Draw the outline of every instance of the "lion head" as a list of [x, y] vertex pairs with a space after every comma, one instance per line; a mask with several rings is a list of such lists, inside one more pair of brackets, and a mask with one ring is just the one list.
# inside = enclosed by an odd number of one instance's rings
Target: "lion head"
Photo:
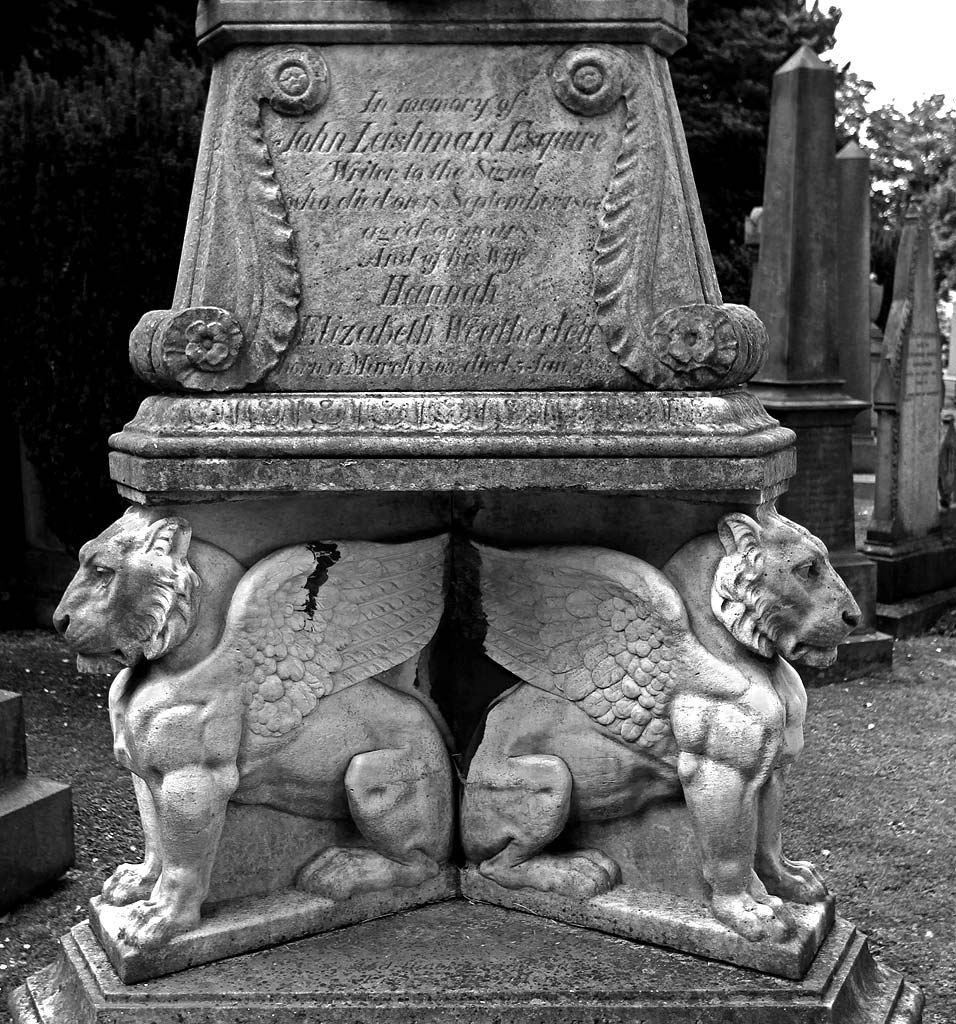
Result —
[[142, 658], [154, 661], [182, 642], [191, 633], [197, 617], [199, 578], [186, 559], [192, 532], [186, 520], [172, 517], [152, 521], [145, 510], [132, 508], [96, 538], [86, 543], [79, 552], [79, 569], [66, 590], [54, 614], [54, 625], [77, 652], [77, 668], [84, 672], [113, 672], [135, 664]]
[[859, 623], [862, 613], [845, 584], [829, 563], [826, 545], [804, 528], [773, 511], [756, 520], [740, 512], [727, 515], [718, 524], [718, 535], [726, 554], [717, 565], [711, 593], [711, 608], [717, 617], [739, 643], [766, 657], [779, 653], [784, 658], [823, 668], [835, 662], [838, 646]]

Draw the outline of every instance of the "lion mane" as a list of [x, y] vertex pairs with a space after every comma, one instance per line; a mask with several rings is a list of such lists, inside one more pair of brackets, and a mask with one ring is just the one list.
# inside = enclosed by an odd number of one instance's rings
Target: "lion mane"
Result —
[[174, 517], [153, 519], [147, 510], [129, 509], [120, 519], [80, 549], [80, 569], [64, 595], [57, 613], [68, 626], [67, 636], [78, 646], [78, 668], [88, 672], [106, 672], [135, 665], [141, 658], [156, 660], [181, 643], [192, 631], [198, 617], [200, 578], [187, 559], [192, 532], [187, 521]]
[[[136, 632], [143, 656], [148, 660], [156, 660], [181, 643], [192, 632], [198, 612], [198, 592], [201, 585], [201, 580], [186, 558], [191, 532], [186, 520], [162, 520], [158, 537], [152, 537], [149, 528], [131, 531], [131, 542], [140, 544], [140, 550], [150, 555], [151, 587], [143, 596], [143, 602], [133, 616], [139, 627]], [[175, 530], [187, 532], [182, 545], [172, 545], [165, 536]]]
[[787, 607], [781, 604], [778, 595], [768, 588], [765, 576], [765, 550], [762, 540], [763, 531], [771, 526], [788, 529], [809, 546], [817, 542], [807, 529], [773, 511], [760, 523], [741, 513], [727, 515], [719, 524], [718, 535], [726, 553], [716, 567], [711, 593], [712, 612], [738, 642], [765, 657], [772, 657], [777, 651], [781, 637], [786, 628]]

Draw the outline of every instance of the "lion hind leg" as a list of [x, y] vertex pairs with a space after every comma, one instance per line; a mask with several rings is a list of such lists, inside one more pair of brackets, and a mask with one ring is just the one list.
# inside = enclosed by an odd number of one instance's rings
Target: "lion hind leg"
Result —
[[524, 755], [497, 762], [501, 770], [494, 774], [490, 764], [483, 764], [479, 751], [466, 784], [462, 808], [462, 833], [466, 853], [482, 875], [508, 889], [527, 888], [586, 898], [609, 890], [620, 881], [620, 870], [616, 862], [598, 850], [578, 850], [566, 853], [552, 854], [541, 852], [560, 835], [568, 821], [573, 781], [570, 770], [561, 758], [548, 755]]
[[453, 819], [451, 770], [443, 747], [436, 738], [433, 751], [428, 742], [414, 754], [409, 748], [386, 749], [363, 753], [353, 758], [345, 774], [346, 794], [354, 823], [370, 847], [331, 847], [322, 852], [299, 872], [297, 887], [338, 901], [365, 892], [417, 885], [437, 875], [450, 855]]

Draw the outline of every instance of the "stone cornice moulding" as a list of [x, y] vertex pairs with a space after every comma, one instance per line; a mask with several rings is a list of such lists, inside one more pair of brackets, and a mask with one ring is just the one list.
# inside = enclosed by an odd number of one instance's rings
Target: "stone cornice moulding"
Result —
[[449, 3], [400, 9], [384, 0], [200, 0], [196, 26], [200, 46], [215, 56], [236, 45], [282, 42], [310, 43], [521, 42], [595, 42], [646, 43], [668, 56], [686, 44], [688, 0], [536, 0], [519, 5], [507, 0], [453, 0]]

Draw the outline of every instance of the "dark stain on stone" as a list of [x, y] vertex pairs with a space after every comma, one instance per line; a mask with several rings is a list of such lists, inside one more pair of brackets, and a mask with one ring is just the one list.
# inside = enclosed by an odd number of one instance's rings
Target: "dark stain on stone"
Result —
[[307, 594], [304, 610], [309, 619], [313, 619], [316, 608], [316, 600], [318, 591], [328, 578], [328, 571], [341, 557], [338, 547], [334, 543], [326, 542], [315, 542], [305, 545], [315, 558], [316, 564], [315, 568], [306, 579], [305, 587]]

